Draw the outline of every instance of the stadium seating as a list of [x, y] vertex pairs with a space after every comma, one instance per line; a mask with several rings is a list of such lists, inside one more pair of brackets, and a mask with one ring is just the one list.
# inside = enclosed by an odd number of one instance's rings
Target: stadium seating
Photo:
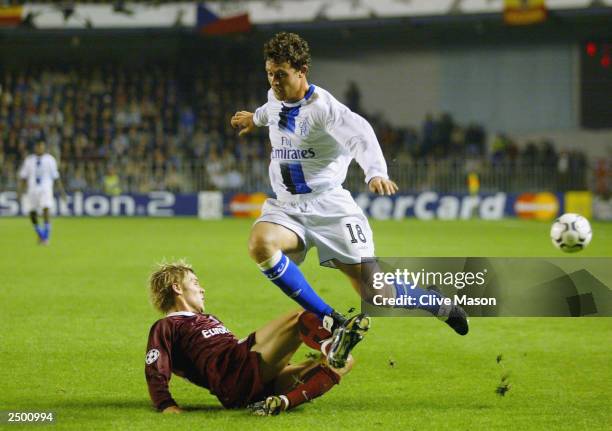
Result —
[[[70, 65], [0, 71], [0, 186], [6, 190], [14, 187], [17, 168], [34, 141], [45, 138], [51, 152], [59, 159], [68, 189], [72, 191], [99, 192], [104, 189], [105, 177], [110, 165], [117, 171], [121, 191], [144, 192], [160, 189], [183, 192], [207, 189], [267, 191], [267, 138], [265, 129], [246, 139], [239, 139], [229, 125], [229, 117], [238, 109], [254, 110], [266, 95], [267, 87], [264, 74], [254, 64], [238, 63], [206, 67], [157, 65], [132, 69], [110, 64], [91, 67]], [[584, 186], [586, 167], [585, 157], [578, 153], [557, 154], [551, 142], [531, 142], [521, 151], [512, 138], [502, 133], [496, 134], [488, 152], [486, 127], [476, 124], [458, 125], [449, 114], [428, 115], [420, 125], [393, 126], [380, 116], [372, 115], [360, 106], [359, 89], [352, 83], [346, 95], [347, 104], [366, 117], [374, 127], [390, 166], [390, 172], [404, 190], [432, 188], [451, 192], [464, 190], [466, 174], [474, 170], [488, 180], [485, 184], [492, 188], [515, 189], [543, 188], [551, 184], [564, 188]], [[348, 180], [357, 191], [363, 187], [358, 169], [351, 169]], [[239, 87], [227, 77], [237, 68], [244, 77]], [[524, 175], [512, 175], [518, 170], [524, 171]]]

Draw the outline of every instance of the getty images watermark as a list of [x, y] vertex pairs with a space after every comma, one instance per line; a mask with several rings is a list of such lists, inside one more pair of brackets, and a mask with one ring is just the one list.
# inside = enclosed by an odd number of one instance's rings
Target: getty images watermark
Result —
[[[484, 298], [480, 297], [471, 297], [466, 294], [453, 294], [451, 298], [434, 294], [416, 295], [412, 292], [419, 286], [451, 286], [460, 291], [467, 287], [484, 286], [486, 282], [485, 278], [488, 271], [485, 267], [482, 271], [474, 272], [467, 271], [453, 272], [427, 271], [423, 268], [418, 271], [411, 271], [405, 268], [401, 269], [397, 268], [392, 272], [379, 271], [372, 274], [372, 288], [381, 292], [386, 288], [395, 290], [395, 295], [390, 297], [382, 293], [373, 295], [372, 303], [377, 306], [414, 306], [412, 307], [435, 305], [496, 305], [497, 301], [495, 297]], [[398, 285], [400, 288], [402, 293], [397, 294]], [[393, 294], [393, 290], [388, 292]]]
[[422, 312], [428, 307], [460, 305], [471, 316], [575, 317], [582, 316], [612, 316], [612, 292], [608, 286], [612, 286], [612, 258], [396, 258], [365, 259], [362, 263], [362, 310], [374, 316], [411, 316], [430, 315]]

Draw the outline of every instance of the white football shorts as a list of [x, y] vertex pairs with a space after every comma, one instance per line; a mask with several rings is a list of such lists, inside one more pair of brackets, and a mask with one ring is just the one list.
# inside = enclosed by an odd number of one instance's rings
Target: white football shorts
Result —
[[53, 193], [52, 189], [46, 188], [36, 188], [36, 189], [28, 191], [25, 196], [24, 204], [26, 213], [28, 212], [35, 211], [39, 212], [48, 207], [50, 211], [54, 208], [54, 204]]
[[300, 200], [295, 202], [282, 202], [276, 199], [270, 198], [266, 200], [263, 206], [261, 215], [255, 222], [268, 222], [277, 224], [287, 228], [296, 233], [305, 246], [303, 251], [298, 254], [288, 254], [295, 263], [300, 264], [304, 259], [308, 250], [314, 246], [318, 252], [320, 265], [336, 268], [332, 259], [338, 259], [341, 263], [352, 264], [361, 263], [362, 258], [374, 257], [374, 246], [372, 232], [367, 219], [360, 207], [354, 201], [349, 191], [342, 188], [338, 188], [309, 198], [307, 195], [300, 195]]

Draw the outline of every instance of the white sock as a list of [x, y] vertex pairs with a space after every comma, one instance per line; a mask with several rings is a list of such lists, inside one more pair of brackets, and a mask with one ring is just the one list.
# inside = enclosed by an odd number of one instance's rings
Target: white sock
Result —
[[283, 254], [281, 250], [278, 250], [273, 256], [266, 260], [260, 263], [258, 263], [258, 268], [259, 266], [260, 270], [265, 271], [271, 269], [278, 264], [278, 263], [281, 259]]
[[323, 355], [327, 357], [328, 353], [328, 351], [327, 347], [331, 344], [332, 340], [332, 338], [328, 338], [321, 343], [321, 345], [320, 349], [323, 354]]
[[289, 402], [288, 398], [284, 395], [280, 395], [279, 398], [281, 399], [283, 407], [282, 406], [282, 410], [287, 410], [289, 406]]

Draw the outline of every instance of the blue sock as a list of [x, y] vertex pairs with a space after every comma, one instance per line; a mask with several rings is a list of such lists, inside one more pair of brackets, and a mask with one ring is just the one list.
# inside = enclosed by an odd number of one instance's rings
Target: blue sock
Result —
[[48, 240], [50, 236], [51, 230], [51, 226], [50, 222], [45, 222], [44, 225], [44, 231], [43, 229], [44, 235], [44, 240]]
[[279, 250], [273, 257], [259, 265], [262, 272], [288, 296], [295, 301], [300, 304], [303, 308], [316, 314], [322, 319], [325, 315], [330, 315], [333, 309], [320, 298], [308, 283], [300, 270], [296, 264]]
[[402, 308], [413, 309], [421, 309], [429, 312], [435, 316], [438, 315], [440, 308], [440, 304], [436, 303], [430, 304], [428, 303], [432, 302], [430, 298], [423, 298], [427, 305], [421, 305], [419, 301], [422, 297], [430, 296], [436, 298], [444, 298], [444, 296], [433, 290], [428, 290], [417, 287], [414, 287], [409, 284], [404, 284], [395, 282], [396, 298], [399, 298], [405, 295], [409, 297], [415, 298], [416, 304], [412, 306], [410, 305], [401, 306]]
[[41, 240], [44, 240], [44, 229], [37, 224], [34, 224], [33, 226], [38, 236]]

